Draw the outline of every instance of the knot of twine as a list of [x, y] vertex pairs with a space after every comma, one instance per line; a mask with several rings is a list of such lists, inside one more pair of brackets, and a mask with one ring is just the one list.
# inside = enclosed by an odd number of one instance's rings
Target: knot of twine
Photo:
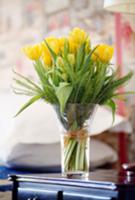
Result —
[[88, 131], [85, 129], [78, 129], [80, 130], [72, 131], [67, 132], [65, 136], [68, 138], [79, 139], [80, 140], [85, 139], [89, 137]]

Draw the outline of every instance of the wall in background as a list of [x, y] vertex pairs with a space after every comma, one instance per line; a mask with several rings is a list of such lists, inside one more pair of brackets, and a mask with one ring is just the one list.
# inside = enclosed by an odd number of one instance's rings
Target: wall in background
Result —
[[72, 27], [78, 26], [85, 29], [90, 33], [93, 43], [96, 43], [100, 41], [105, 42], [112, 44], [113, 42], [113, 36], [114, 34], [112, 30], [114, 30], [113, 25], [113, 15], [105, 13], [102, 9], [102, 0], [95, 1], [93, 0], [61, 0], [63, 1], [55, 0], [1, 0], [0, 3], [0, 53], [0, 91], [9, 92], [13, 74], [12, 73], [12, 67], [16, 66], [17, 70], [25, 74], [32, 75], [32, 69], [31, 64], [24, 56], [19, 49], [26, 44], [30, 44], [41, 41], [45, 36], [49, 35], [53, 35], [60, 36], [67, 33]]

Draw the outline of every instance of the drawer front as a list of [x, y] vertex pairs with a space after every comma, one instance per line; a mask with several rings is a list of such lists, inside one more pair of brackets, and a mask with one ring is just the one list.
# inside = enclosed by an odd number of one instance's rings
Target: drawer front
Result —
[[[98, 195], [92, 195], [87, 193], [83, 194], [78, 192], [79, 193], [73, 192], [72, 191], [72, 190], [67, 192], [63, 191], [44, 190], [39, 190], [41, 189], [36, 190], [32, 190], [28, 188], [20, 188], [19, 190], [18, 188], [17, 200], [118, 200], [115, 198], [109, 197], [105, 197]], [[81, 191], [81, 188], [80, 189]]]
[[91, 196], [93, 195], [86, 195], [72, 194], [64, 194], [63, 196], [64, 198], [62, 199], [67, 200], [118, 200], [116, 198], [108, 197], [94, 196], [96, 195]]
[[13, 200], [118, 200], [118, 193], [115, 191], [103, 189], [99, 189], [87, 187], [80, 187], [69, 185], [64, 185], [53, 183], [55, 184], [48, 184], [33, 182], [19, 182], [16, 184], [14, 184], [14, 188], [13, 193], [14, 195]]
[[39, 190], [32, 190], [28, 188], [22, 189], [21, 187], [19, 190], [18, 188], [17, 199], [18, 200], [58, 200], [60, 195], [60, 192], [56, 191], [43, 190], [37, 189]]

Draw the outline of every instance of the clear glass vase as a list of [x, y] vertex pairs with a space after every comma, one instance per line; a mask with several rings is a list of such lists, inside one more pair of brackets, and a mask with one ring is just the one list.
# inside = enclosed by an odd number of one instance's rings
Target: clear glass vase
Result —
[[83, 177], [87, 177], [89, 173], [89, 165], [90, 161], [89, 156], [89, 147], [90, 141], [89, 143], [90, 138], [89, 133], [90, 135], [90, 126], [92, 122], [93, 116], [96, 106], [95, 104], [67, 104], [64, 113], [61, 114], [59, 106], [55, 106], [55, 109], [60, 122], [61, 142], [61, 157], [62, 175], [64, 176], [71, 177], [75, 177], [79, 178]]

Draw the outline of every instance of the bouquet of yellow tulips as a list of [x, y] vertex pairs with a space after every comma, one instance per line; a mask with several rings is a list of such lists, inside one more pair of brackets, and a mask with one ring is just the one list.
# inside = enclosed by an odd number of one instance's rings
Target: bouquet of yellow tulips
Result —
[[[92, 48], [90, 36], [83, 30], [79, 28], [74, 28], [67, 37], [59, 37], [61, 38], [51, 37], [45, 38], [41, 43], [24, 47], [23, 50], [27, 57], [33, 61], [34, 68], [39, 78], [39, 82], [36, 83], [20, 74], [16, 72], [14, 72], [18, 78], [15, 77], [16, 86], [13, 91], [18, 94], [22, 94], [32, 96], [28, 102], [20, 109], [17, 115], [37, 100], [41, 99], [57, 107], [56, 109], [60, 119], [65, 129], [73, 133], [77, 130], [81, 130], [85, 121], [88, 117], [91, 108], [87, 107], [84, 112], [78, 114], [75, 119], [72, 112], [78, 108], [69, 108], [69, 104], [79, 104], [83, 105], [96, 104], [102, 105], [103, 104], [111, 107], [113, 115], [113, 117], [116, 109], [115, 99], [121, 95], [117, 93], [117, 89], [128, 81], [132, 75], [132, 71], [120, 79], [117, 75], [117, 71], [113, 69], [110, 63], [114, 51], [113, 47], [105, 44], [100, 44]], [[73, 136], [65, 139], [65, 170], [83, 170], [88, 169], [83, 151], [86, 147], [85, 140], [86, 133], [83, 129], [81, 132], [83, 136], [83, 145], [75, 140]], [[73, 154], [81, 155], [81, 164], [74, 157]], [[66, 115], [67, 120], [64, 119]]]

